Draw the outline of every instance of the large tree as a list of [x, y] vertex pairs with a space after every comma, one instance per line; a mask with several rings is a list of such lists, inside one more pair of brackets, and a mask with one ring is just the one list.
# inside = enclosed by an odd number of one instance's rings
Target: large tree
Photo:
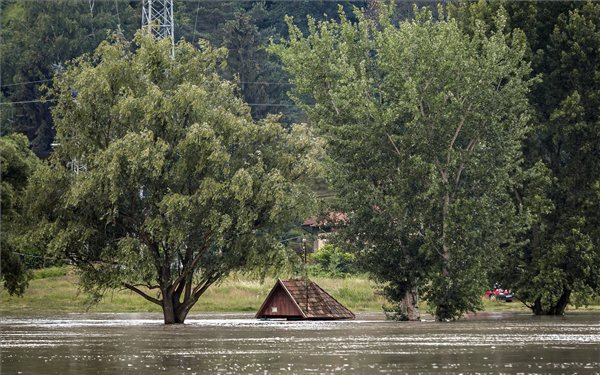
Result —
[[215, 71], [226, 55], [224, 50], [212, 48], [205, 42], [198, 51], [190, 43], [178, 42], [172, 59], [168, 41], [157, 41], [139, 33], [132, 44], [117, 36], [112, 42], [103, 42], [93, 54], [78, 59], [56, 80], [53, 93], [57, 100], [53, 113], [59, 145], [51, 158], [51, 164], [33, 177], [28, 193], [33, 213], [39, 213], [38, 233], [45, 233], [50, 251], [62, 258], [70, 259], [79, 271], [82, 288], [98, 300], [108, 289], [125, 288], [162, 307], [165, 323], [183, 323], [190, 310], [208, 288], [233, 271], [277, 266], [287, 251], [277, 239], [281, 230], [306, 215], [311, 195], [301, 182], [317, 167], [315, 141], [304, 126], [295, 126], [288, 132], [273, 116], [259, 122], [252, 121], [249, 108], [235, 94], [235, 85], [221, 79]]
[[[532, 44], [534, 51], [533, 62], [534, 72], [541, 75], [542, 80], [530, 97], [536, 110], [538, 123], [535, 134], [529, 143], [528, 159], [543, 161], [550, 172], [551, 182], [546, 188], [545, 197], [550, 200], [551, 208], [532, 229], [527, 237], [530, 242], [508, 260], [506, 280], [514, 282], [519, 298], [529, 306], [535, 314], [563, 315], [568, 303], [585, 304], [600, 293], [600, 214], [598, 208], [600, 204], [600, 56], [600, 5], [589, 2], [578, 4], [536, 4], [537, 31], [542, 36]], [[553, 12], [557, 17], [548, 19], [546, 15]]]
[[360, 15], [358, 23], [351, 23], [342, 13], [340, 21], [310, 22], [307, 36], [290, 23], [289, 42], [273, 47], [292, 76], [296, 88], [292, 94], [328, 142], [327, 150], [331, 159], [331, 181], [349, 218], [346, 238], [353, 243], [360, 242], [364, 262], [376, 279], [385, 283], [386, 296], [414, 319], [417, 289], [429, 303], [438, 320], [453, 319], [481, 307], [480, 295], [487, 285], [486, 264], [493, 261], [495, 254], [511, 246], [522, 223], [511, 194], [521, 177], [521, 143], [529, 122], [527, 97], [529, 66], [523, 60], [526, 45], [523, 33], [503, 34], [505, 18], [501, 12], [496, 15], [497, 31], [487, 37], [482, 26], [472, 37], [462, 32], [454, 20], [434, 20], [429, 11], [419, 11], [415, 20], [393, 25], [389, 20], [390, 9], [382, 8], [379, 25]]
[[24, 229], [22, 216], [23, 208], [23, 193], [26, 188], [29, 178], [39, 164], [39, 160], [28, 147], [28, 140], [24, 135], [12, 134], [0, 138], [0, 168], [1, 172], [0, 183], [1, 200], [0, 213], [0, 280], [9, 293], [20, 295], [24, 292], [28, 282], [28, 273], [25, 260], [23, 256], [24, 251], [24, 242], [21, 236]]
[[[516, 296], [536, 314], [562, 315], [569, 303], [584, 304], [600, 293], [600, 247], [598, 182], [600, 178], [600, 133], [598, 109], [600, 105], [600, 59], [597, 52], [600, 45], [600, 6], [589, 2], [505, 2], [510, 22], [506, 28], [520, 28], [527, 34], [529, 49], [527, 58], [531, 60], [534, 75], [541, 77], [530, 93], [530, 101], [536, 111], [535, 124], [532, 134], [525, 142], [525, 159], [528, 166], [536, 166], [546, 177], [544, 182], [523, 186], [520, 199], [536, 213], [531, 219], [531, 229], [525, 233], [522, 244], [501, 261], [494, 277], [514, 290]], [[458, 17], [464, 30], [472, 30], [477, 21], [491, 24], [490, 15], [501, 3], [482, 1], [478, 3], [464, 3], [452, 8], [452, 12]]]

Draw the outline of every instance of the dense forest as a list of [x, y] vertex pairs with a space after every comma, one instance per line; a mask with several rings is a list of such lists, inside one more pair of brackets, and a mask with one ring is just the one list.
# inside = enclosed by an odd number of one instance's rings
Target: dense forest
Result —
[[[1, 272], [4, 285], [11, 293], [25, 293], [29, 268], [67, 259], [79, 269], [82, 288], [98, 299], [111, 288], [126, 288], [163, 307], [166, 323], [180, 323], [207, 288], [236, 270], [264, 275], [266, 269], [282, 270], [294, 254], [285, 238], [297, 236], [304, 218], [330, 211], [347, 213], [332, 240], [355, 257], [358, 267], [378, 282], [401, 318], [418, 319], [417, 302], [423, 298], [439, 320], [455, 319], [481, 308], [481, 294], [496, 283], [512, 289], [516, 297], [536, 314], [563, 315], [567, 304], [584, 305], [600, 292], [600, 5], [594, 2], [460, 1], [433, 2], [339, 1], [174, 1], [176, 58], [172, 61], [167, 44], [140, 33], [142, 1], [61, 0], [44, 2], [14, 0], [0, 3], [2, 218]], [[317, 199], [325, 190], [329, 199]]]

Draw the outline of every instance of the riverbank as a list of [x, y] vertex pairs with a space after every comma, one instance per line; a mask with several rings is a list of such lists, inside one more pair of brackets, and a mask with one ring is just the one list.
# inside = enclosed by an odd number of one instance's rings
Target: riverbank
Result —
[[[98, 312], [160, 312], [161, 308], [126, 290], [110, 292], [98, 305], [89, 306], [85, 295], [78, 290], [76, 273], [67, 268], [51, 268], [53, 269], [36, 270], [24, 297], [9, 296], [5, 291], [0, 291], [0, 314], [44, 314]], [[217, 312], [256, 312], [275, 283], [275, 279], [266, 279], [262, 282], [244, 277], [231, 277], [223, 282], [208, 289], [190, 313]], [[347, 278], [329, 278], [317, 277], [311, 278], [335, 298], [354, 312], [381, 312], [386, 300], [378, 294], [376, 285], [364, 276], [354, 276]], [[528, 309], [518, 302], [484, 301], [485, 311], [492, 312], [510, 311], [519, 312], [528, 312]], [[586, 308], [570, 309], [570, 311], [600, 311], [600, 306], [591, 306]], [[427, 306], [421, 306], [424, 312]]]
[[[29, 287], [22, 297], [9, 296], [5, 291], [0, 291], [0, 314], [38, 313], [42, 314], [94, 312], [161, 312], [160, 307], [145, 300], [132, 292], [125, 290], [109, 292], [99, 304], [89, 307], [86, 297], [77, 287], [77, 274], [66, 268], [56, 268], [34, 271], [34, 279], [30, 281]], [[211, 286], [194, 307], [190, 313], [213, 312], [256, 312], [275, 283], [275, 279], [269, 278], [262, 281], [241, 277], [231, 277], [219, 284]], [[310, 278], [351, 310], [357, 312], [379, 312], [385, 301], [377, 292], [376, 285], [365, 277], [333, 278]]]

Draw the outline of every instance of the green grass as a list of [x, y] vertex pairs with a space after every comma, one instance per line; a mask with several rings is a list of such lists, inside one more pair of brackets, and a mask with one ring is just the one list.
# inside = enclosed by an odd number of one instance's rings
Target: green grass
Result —
[[[0, 290], [0, 315], [80, 313], [85, 312], [160, 312], [162, 308], [147, 301], [130, 291], [122, 290], [111, 292], [98, 304], [90, 307], [84, 294], [79, 292], [76, 275], [69, 267], [55, 267], [35, 271], [25, 295], [21, 297], [9, 296], [4, 290]], [[231, 277], [220, 283], [209, 288], [192, 310], [192, 313], [205, 312], [256, 312], [275, 283], [275, 279], [267, 279], [262, 282], [241, 276]], [[363, 275], [344, 278], [313, 277], [314, 281], [340, 302], [354, 312], [381, 312], [385, 301], [377, 292], [377, 286]], [[527, 308], [517, 301], [511, 303], [484, 300], [485, 311], [503, 311], [530, 312]], [[569, 307], [569, 312], [578, 311], [600, 311], [600, 297], [591, 306], [578, 308]], [[422, 303], [421, 312], [427, 311], [426, 305]]]
[[[160, 307], [147, 301], [130, 291], [120, 290], [107, 294], [99, 304], [89, 307], [85, 296], [77, 287], [77, 276], [68, 267], [36, 270], [23, 297], [9, 296], [4, 290], [0, 291], [0, 314], [41, 314], [95, 312], [161, 312]], [[192, 312], [256, 312], [275, 283], [275, 279], [266, 279], [263, 283], [244, 277], [231, 277], [209, 288], [192, 310]], [[353, 311], [380, 311], [384, 301], [382, 297], [376, 294], [375, 285], [365, 277], [351, 277], [346, 279], [316, 278], [312, 279], [339, 301]]]
[[32, 280], [51, 278], [65, 276], [69, 273], [69, 267], [48, 267], [50, 268], [37, 269], [32, 271]]

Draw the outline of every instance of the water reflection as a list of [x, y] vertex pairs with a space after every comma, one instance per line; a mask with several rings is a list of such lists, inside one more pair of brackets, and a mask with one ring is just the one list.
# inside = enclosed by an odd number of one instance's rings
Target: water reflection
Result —
[[380, 316], [361, 315], [356, 321], [314, 322], [261, 321], [246, 315], [215, 316], [201, 315], [191, 317], [185, 326], [164, 326], [158, 315], [120, 314], [99, 314], [56, 317], [4, 318], [0, 320], [0, 348], [2, 352], [0, 373], [5, 374], [227, 374], [329, 374], [338, 373], [357, 374], [404, 373], [416, 374], [505, 373], [509, 374], [558, 373], [600, 374], [600, 320], [597, 315], [576, 314], [565, 319], [540, 318], [513, 314], [479, 315], [457, 323], [399, 323], [382, 321]]

